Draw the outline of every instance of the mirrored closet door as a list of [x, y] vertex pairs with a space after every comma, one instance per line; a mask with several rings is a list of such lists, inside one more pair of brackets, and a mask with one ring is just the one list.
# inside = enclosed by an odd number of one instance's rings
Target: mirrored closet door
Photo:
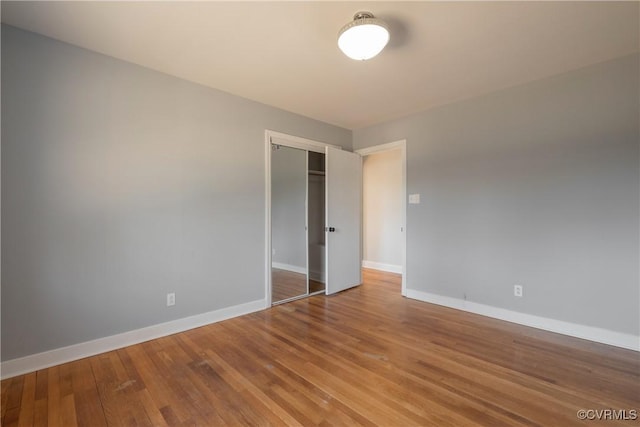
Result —
[[272, 144], [271, 161], [271, 211], [272, 275], [272, 303], [277, 303], [293, 299], [308, 294], [307, 242], [307, 215], [306, 211], [307, 185], [307, 151], [280, 145]]
[[325, 271], [325, 198], [324, 154], [272, 143], [271, 148], [271, 275], [272, 303], [276, 304], [325, 291], [324, 277]]

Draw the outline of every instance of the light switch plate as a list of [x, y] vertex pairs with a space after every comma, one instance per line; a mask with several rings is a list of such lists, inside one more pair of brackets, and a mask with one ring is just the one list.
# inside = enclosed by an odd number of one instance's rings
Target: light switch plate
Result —
[[409, 197], [409, 204], [420, 204], [420, 194], [410, 194]]

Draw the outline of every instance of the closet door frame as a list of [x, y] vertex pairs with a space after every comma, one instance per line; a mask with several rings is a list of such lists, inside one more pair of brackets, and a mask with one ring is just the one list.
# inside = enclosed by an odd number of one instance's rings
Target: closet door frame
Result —
[[[272, 256], [271, 245], [272, 241], [271, 222], [271, 145], [276, 144], [293, 148], [301, 149], [307, 151], [307, 171], [308, 169], [308, 152], [311, 151], [324, 154], [327, 147], [342, 150], [342, 147], [335, 145], [273, 131], [267, 129], [265, 132], [265, 308], [272, 307], [272, 293], [271, 272]], [[307, 264], [307, 296], [309, 293], [309, 259], [308, 236], [308, 178], [307, 180], [307, 201], [305, 210], [307, 214], [306, 225], [306, 232], [307, 248], [306, 252]]]

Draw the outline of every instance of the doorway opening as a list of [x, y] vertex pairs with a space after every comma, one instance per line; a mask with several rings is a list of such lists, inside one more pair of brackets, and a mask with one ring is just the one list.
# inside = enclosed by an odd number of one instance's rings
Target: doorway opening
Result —
[[401, 294], [406, 296], [406, 139], [355, 151], [363, 157], [363, 172], [362, 267], [400, 274], [402, 278]]

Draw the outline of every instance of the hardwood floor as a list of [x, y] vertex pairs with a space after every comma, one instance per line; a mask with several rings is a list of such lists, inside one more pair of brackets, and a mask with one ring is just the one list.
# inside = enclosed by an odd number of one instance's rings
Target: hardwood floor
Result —
[[638, 425], [638, 421], [580, 421], [576, 416], [578, 409], [640, 410], [640, 361], [637, 353], [465, 313], [400, 297], [399, 276], [364, 270], [364, 285], [330, 297], [314, 296], [248, 315], [3, 381], [1, 385], [2, 425], [99, 426], [140, 425], [144, 426], [297, 425], [463, 426], [468, 425], [503, 426]]

